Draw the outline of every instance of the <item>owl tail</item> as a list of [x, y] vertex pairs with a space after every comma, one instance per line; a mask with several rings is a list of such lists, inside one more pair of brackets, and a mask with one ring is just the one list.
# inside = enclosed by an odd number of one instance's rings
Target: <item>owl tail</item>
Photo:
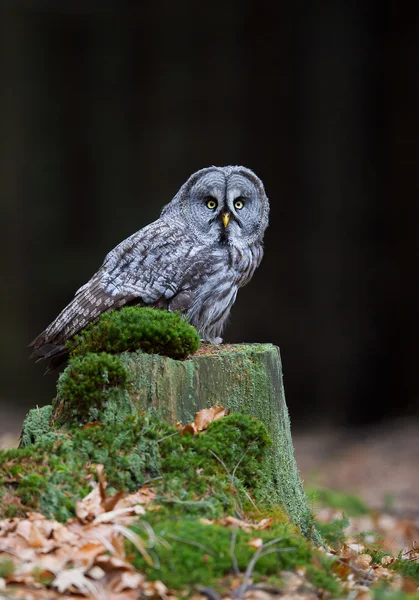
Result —
[[45, 373], [48, 373], [54, 370], [67, 360], [69, 352], [68, 348], [65, 345], [61, 344], [46, 343], [38, 346], [40, 339], [43, 334], [35, 338], [28, 347], [36, 347], [30, 356], [30, 358], [39, 362], [45, 360], [48, 364], [47, 369]]

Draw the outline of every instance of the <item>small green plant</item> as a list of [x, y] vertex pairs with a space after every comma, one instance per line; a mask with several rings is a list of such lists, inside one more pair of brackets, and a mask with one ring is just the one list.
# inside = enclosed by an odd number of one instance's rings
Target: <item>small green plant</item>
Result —
[[370, 513], [369, 509], [363, 500], [358, 496], [335, 491], [325, 488], [309, 488], [307, 491], [309, 501], [333, 508], [340, 509], [350, 516], [358, 516]]
[[[150, 553], [154, 560], [154, 565], [147, 564], [142, 555], [128, 542], [128, 551], [133, 564], [151, 580], [160, 579], [171, 588], [180, 589], [193, 584], [212, 586], [225, 575], [233, 571], [233, 560], [243, 574], [255, 554], [255, 550], [249, 542], [255, 536], [255, 532], [235, 531], [217, 524], [204, 524], [197, 519], [175, 517], [164, 512], [154, 511], [147, 513], [145, 517], [156, 535], [163, 543], [158, 544]], [[282, 569], [289, 569], [309, 563], [312, 557], [312, 551], [308, 543], [288, 524], [277, 524], [265, 531], [258, 531], [257, 536], [265, 543], [273, 542], [265, 556], [262, 552], [252, 575], [256, 580], [261, 577], [278, 574]], [[139, 534], [143, 530], [134, 528]]]
[[330, 522], [317, 522], [317, 526], [322, 537], [327, 543], [333, 547], [338, 546], [346, 539], [345, 529], [349, 526], [349, 521], [347, 517], [343, 513], [341, 519], [335, 519]]
[[397, 590], [391, 589], [384, 583], [377, 585], [370, 588], [372, 595], [373, 600], [413, 600], [417, 598], [417, 595], [411, 595], [406, 593], [401, 590]]
[[393, 569], [404, 576], [409, 577], [413, 579], [419, 584], [419, 562], [416, 560], [406, 560], [400, 557], [396, 561], [388, 567]]
[[146, 353], [165, 355], [174, 359], [184, 359], [189, 355], [194, 353], [200, 347], [200, 339], [197, 331], [182, 318], [180, 314], [146, 307], [125, 307], [118, 311], [113, 311], [102, 314], [96, 324], [92, 324], [67, 344], [72, 356], [84, 355], [89, 352], [101, 352], [116, 353], [140, 350]]

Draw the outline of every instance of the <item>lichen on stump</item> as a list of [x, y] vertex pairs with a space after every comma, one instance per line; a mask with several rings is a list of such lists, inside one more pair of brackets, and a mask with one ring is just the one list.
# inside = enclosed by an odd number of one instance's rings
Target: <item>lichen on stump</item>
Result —
[[[97, 400], [87, 413], [85, 404], [78, 411], [76, 394], [74, 405], [69, 407], [70, 397], [60, 397], [60, 390], [69, 389], [66, 380], [78, 357], [73, 358], [67, 371], [62, 374], [58, 386], [58, 397], [54, 407], [52, 421], [55, 426], [65, 427], [79, 418], [81, 425], [89, 421], [99, 421], [107, 426], [120, 424], [130, 415], [150, 413], [172, 425], [178, 422], [186, 423], [192, 420], [198, 410], [215, 405], [221, 405], [233, 412], [248, 414], [265, 424], [273, 444], [265, 450], [266, 469], [269, 474], [257, 495], [265, 502], [284, 506], [292, 521], [296, 523], [307, 537], [317, 538], [295, 461], [290, 429], [290, 422], [284, 394], [281, 362], [278, 348], [270, 344], [203, 346], [197, 353], [182, 361], [155, 354], [147, 354], [140, 351], [122, 353], [117, 355], [127, 374], [122, 385], [112, 385], [106, 388], [101, 406]], [[30, 422], [24, 424], [22, 440], [33, 440]], [[102, 365], [103, 360], [97, 355], [98, 364]], [[85, 359], [92, 360], [92, 355], [88, 354]]]

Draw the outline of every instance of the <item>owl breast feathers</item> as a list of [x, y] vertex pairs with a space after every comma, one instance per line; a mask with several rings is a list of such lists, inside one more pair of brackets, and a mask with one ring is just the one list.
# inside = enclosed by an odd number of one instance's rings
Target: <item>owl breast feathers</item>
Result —
[[89, 324], [96, 321], [103, 312], [120, 308], [127, 304], [147, 305], [183, 313], [197, 330], [204, 341], [220, 343], [222, 333], [239, 288], [249, 282], [263, 255], [263, 235], [268, 224], [269, 204], [261, 180], [250, 170], [243, 167], [208, 167], [194, 173], [181, 188], [169, 204], [165, 206], [159, 219], [135, 233], [122, 242], [107, 255], [103, 264], [90, 280], [77, 291], [73, 300], [43, 332], [32, 342], [35, 357], [53, 359], [66, 353], [65, 342]]

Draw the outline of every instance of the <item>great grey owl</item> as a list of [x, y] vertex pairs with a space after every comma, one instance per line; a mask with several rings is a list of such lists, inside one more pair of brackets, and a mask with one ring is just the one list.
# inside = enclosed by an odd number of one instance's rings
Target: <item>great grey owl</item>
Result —
[[221, 335], [239, 288], [248, 283], [263, 257], [262, 241], [268, 223], [269, 203], [261, 180], [250, 170], [241, 166], [207, 167], [194, 173], [184, 184], [169, 204], [164, 207], [159, 219], [135, 233], [122, 242], [107, 255], [103, 264], [90, 280], [77, 291], [73, 300], [58, 316], [32, 343], [35, 357], [50, 359], [66, 353], [65, 342], [90, 323], [97, 321], [101, 313], [130, 304], [146, 305], [182, 312], [198, 331], [202, 339], [211, 343], [222, 343]]

